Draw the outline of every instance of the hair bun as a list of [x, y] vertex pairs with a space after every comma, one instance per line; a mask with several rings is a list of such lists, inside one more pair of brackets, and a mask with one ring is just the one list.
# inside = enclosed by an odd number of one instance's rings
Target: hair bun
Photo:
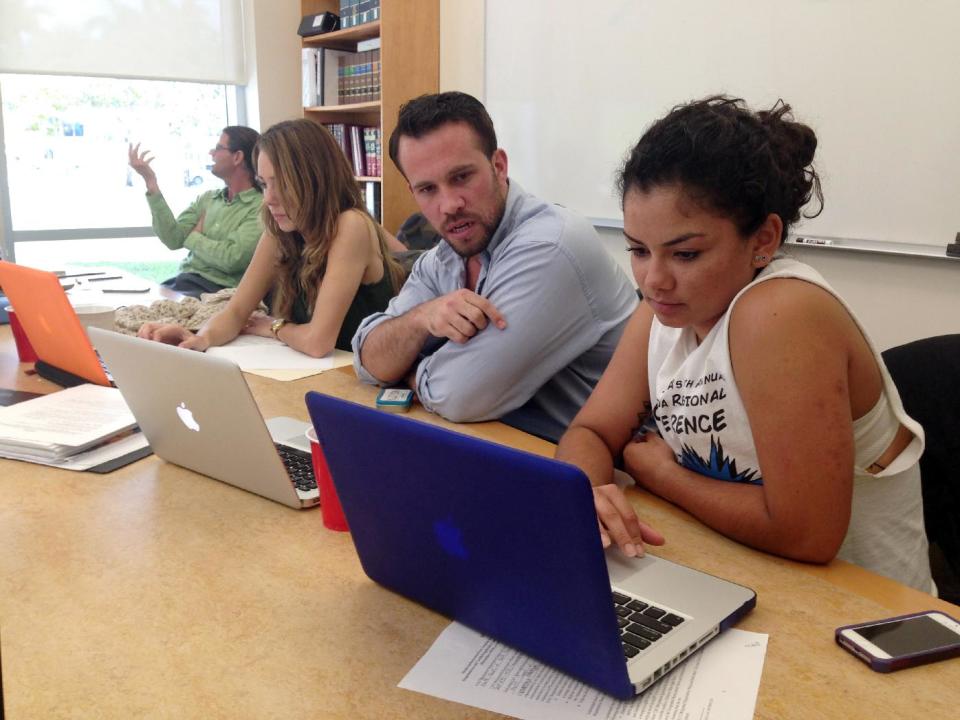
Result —
[[770, 135], [771, 142], [775, 145], [780, 152], [781, 157], [785, 159], [789, 158], [798, 165], [801, 170], [812, 164], [817, 146], [817, 138], [815, 132], [805, 124], [794, 121], [792, 117], [792, 108], [780, 98], [770, 110], [757, 112], [757, 116]]
[[631, 187], [645, 192], [654, 187], [678, 184], [705, 206], [731, 217], [744, 237], [754, 232], [772, 212], [783, 220], [782, 240], [786, 238], [789, 227], [800, 219], [802, 209], [815, 196], [820, 203], [808, 218], [818, 215], [824, 206], [819, 177], [812, 165], [818, 141], [811, 127], [794, 121], [788, 104], [779, 99], [771, 109], [754, 113], [749, 110], [741, 99], [724, 96], [712, 96], [676, 107], [649, 127], [628, 155], [621, 169], [618, 184], [622, 199]]

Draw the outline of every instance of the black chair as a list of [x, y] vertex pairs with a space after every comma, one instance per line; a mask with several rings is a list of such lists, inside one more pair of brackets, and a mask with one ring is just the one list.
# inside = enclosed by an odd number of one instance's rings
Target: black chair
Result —
[[442, 238], [421, 213], [417, 212], [407, 218], [396, 234], [397, 239], [411, 250], [428, 250], [438, 244]]
[[942, 598], [954, 603], [960, 603], [960, 346], [960, 333], [923, 339], [886, 350], [882, 356], [899, 391], [906, 412], [923, 426], [926, 437], [925, 451], [920, 461], [925, 525], [931, 548], [931, 567]]
[[394, 259], [398, 261], [405, 271], [409, 275], [415, 263], [420, 256], [439, 243], [442, 238], [430, 224], [422, 214], [418, 212], [410, 216], [402, 225], [396, 236], [399, 241], [407, 246], [408, 250], [392, 253]]

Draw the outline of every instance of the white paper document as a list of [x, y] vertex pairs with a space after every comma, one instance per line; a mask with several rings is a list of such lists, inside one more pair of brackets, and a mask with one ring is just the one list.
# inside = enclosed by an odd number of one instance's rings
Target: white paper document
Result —
[[52, 459], [61, 458], [90, 447], [135, 426], [135, 420], [118, 389], [90, 384], [82, 384], [0, 409], [0, 445], [9, 450], [20, 451]]
[[732, 629], [723, 633], [687, 659], [639, 697], [626, 701], [615, 699], [500, 643], [455, 622], [444, 630], [428, 651], [398, 685], [403, 688], [527, 720], [577, 720], [581, 718], [600, 718], [604, 720], [746, 720], [753, 717], [766, 648], [768, 635]]
[[147, 447], [148, 443], [143, 433], [137, 430], [110, 439], [88, 450], [62, 458], [52, 458], [5, 448], [0, 448], [0, 457], [30, 462], [68, 470], [81, 471], [87, 470]]
[[[298, 351], [274, 339], [251, 335], [241, 335], [226, 345], [209, 348], [207, 354], [228, 359], [235, 363], [245, 372], [252, 372], [273, 377], [268, 371], [303, 371], [298, 377], [304, 377], [352, 363], [352, 353], [336, 350], [321, 358], [314, 358]], [[276, 379], [288, 379], [289, 373], [283, 373]]]

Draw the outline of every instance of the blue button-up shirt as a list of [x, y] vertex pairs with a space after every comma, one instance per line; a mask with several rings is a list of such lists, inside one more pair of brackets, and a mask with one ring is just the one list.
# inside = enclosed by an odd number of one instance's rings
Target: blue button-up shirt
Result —
[[[481, 257], [482, 268], [477, 286], [478, 294], [490, 300], [506, 319], [507, 328], [501, 331], [491, 324], [462, 345], [439, 338], [430, 338], [421, 350], [416, 376], [416, 392], [423, 406], [457, 423], [501, 419], [556, 440], [583, 405], [608, 363], [628, 319], [637, 304], [637, 295], [626, 275], [603, 248], [593, 227], [583, 218], [562, 207], [545, 203], [511, 181], [503, 217]], [[382, 322], [404, 314], [420, 304], [465, 287], [465, 261], [444, 241], [418, 260], [407, 282], [385, 311], [364, 319], [352, 341], [355, 371], [364, 382], [382, 384], [360, 364], [361, 349], [368, 335]]]

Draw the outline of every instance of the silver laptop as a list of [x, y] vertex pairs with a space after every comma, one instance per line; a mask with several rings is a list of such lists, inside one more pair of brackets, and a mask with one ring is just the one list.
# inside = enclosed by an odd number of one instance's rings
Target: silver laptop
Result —
[[90, 339], [103, 358], [126, 402], [155, 453], [163, 459], [296, 509], [311, 507], [319, 504], [319, 493], [313, 480], [309, 442], [304, 434], [310, 424], [292, 418], [278, 417], [264, 421], [238, 366], [228, 361], [198, 352], [89, 327]]
[[633, 560], [602, 548], [589, 480], [577, 467], [311, 391], [305, 398], [364, 569], [373, 580], [617, 697], [627, 698], [649, 687], [702, 645], [745, 615], [756, 603], [754, 590], [651, 555]]

